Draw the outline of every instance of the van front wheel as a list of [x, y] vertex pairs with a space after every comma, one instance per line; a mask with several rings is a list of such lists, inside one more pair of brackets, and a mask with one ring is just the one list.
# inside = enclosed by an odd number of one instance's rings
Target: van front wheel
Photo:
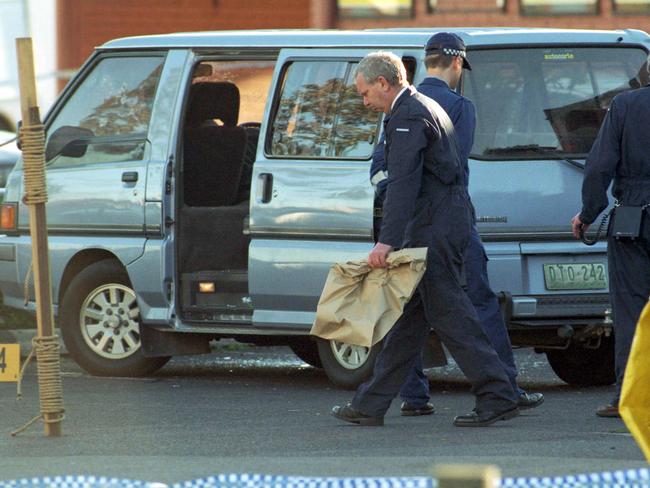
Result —
[[595, 349], [585, 348], [577, 344], [573, 344], [567, 349], [546, 351], [547, 358], [552, 369], [560, 379], [573, 386], [601, 386], [610, 385], [615, 382], [614, 349], [614, 342], [613, 337], [603, 337], [599, 348]]
[[138, 376], [148, 374], [162, 367], [170, 358], [147, 358], [143, 355], [140, 332], [140, 315], [135, 293], [123, 268], [113, 260], [104, 260], [92, 264], [83, 270], [73, 279], [65, 293], [61, 304], [60, 327], [66, 348], [79, 365], [91, 374], [102, 376]]
[[321, 361], [326, 374], [332, 383], [339, 387], [347, 389], [354, 389], [370, 377], [373, 371], [376, 358], [381, 348], [381, 342], [370, 348], [342, 343], [342, 342], [318, 339], [318, 350]]

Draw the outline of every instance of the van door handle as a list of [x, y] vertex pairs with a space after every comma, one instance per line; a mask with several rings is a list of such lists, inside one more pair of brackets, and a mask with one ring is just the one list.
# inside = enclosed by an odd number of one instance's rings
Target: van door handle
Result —
[[126, 172], [122, 173], [122, 177], [121, 178], [122, 182], [129, 183], [133, 183], [137, 182], [138, 178], [138, 172], [133, 171], [131, 172]]
[[273, 194], [273, 175], [270, 173], [261, 173], [259, 176], [259, 181], [261, 189], [259, 194], [261, 203], [268, 203], [271, 201]]

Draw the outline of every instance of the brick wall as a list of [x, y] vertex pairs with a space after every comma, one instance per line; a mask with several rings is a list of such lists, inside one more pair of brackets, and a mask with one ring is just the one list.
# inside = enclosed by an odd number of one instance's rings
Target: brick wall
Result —
[[411, 27], [443, 27], [508, 26], [602, 29], [635, 28], [650, 32], [650, 15], [615, 15], [610, 0], [599, 0], [599, 15], [555, 16], [522, 16], [519, 11], [519, 0], [504, 0], [504, 9], [496, 9], [496, 0], [438, 0], [435, 12], [429, 11], [426, 0], [414, 0], [414, 19], [336, 19], [336, 0], [65, 0], [58, 0], [58, 64], [61, 69], [78, 68], [94, 47], [114, 38], [127, 36], [185, 31], [272, 28], [306, 28], [310, 27], [351, 29], [404, 26]]
[[58, 64], [61, 69], [78, 68], [95, 47], [113, 38], [128, 36], [186, 31], [240, 29], [281, 28], [306, 28], [312, 26], [323, 14], [322, 9], [313, 16], [310, 0], [109, 0], [58, 0], [57, 7], [58, 37]]

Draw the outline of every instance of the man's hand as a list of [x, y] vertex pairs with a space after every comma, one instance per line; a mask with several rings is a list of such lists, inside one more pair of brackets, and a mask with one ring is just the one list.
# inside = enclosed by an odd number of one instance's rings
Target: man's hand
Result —
[[387, 267], [386, 259], [388, 254], [393, 250], [392, 246], [384, 244], [377, 242], [369, 254], [367, 261], [370, 266], [374, 268], [380, 267], [383, 268]]
[[580, 233], [586, 233], [590, 226], [589, 224], [584, 224], [580, 219], [580, 212], [573, 217], [572, 222], [572, 233], [576, 239], [580, 239]]

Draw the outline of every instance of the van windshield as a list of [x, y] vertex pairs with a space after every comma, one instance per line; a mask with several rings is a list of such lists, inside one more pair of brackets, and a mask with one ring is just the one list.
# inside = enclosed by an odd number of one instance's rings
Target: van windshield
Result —
[[472, 157], [479, 159], [553, 159], [585, 156], [589, 151], [613, 97], [621, 92], [643, 86], [649, 82], [646, 68], [647, 52], [638, 48], [572, 48], [530, 48], [475, 50], [468, 53], [473, 70], [465, 72], [463, 83], [464, 94], [476, 104], [477, 122]]

